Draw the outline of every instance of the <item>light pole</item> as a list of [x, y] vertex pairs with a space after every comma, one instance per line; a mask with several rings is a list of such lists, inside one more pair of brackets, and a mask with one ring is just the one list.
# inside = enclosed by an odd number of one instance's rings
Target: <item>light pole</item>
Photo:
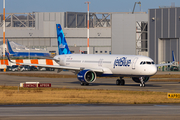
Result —
[[[29, 60], [30, 58], [30, 39], [29, 41]], [[29, 33], [30, 37], [34, 34], [33, 33]]]
[[87, 13], [87, 54], [89, 54], [89, 3], [91, 3], [87, 1], [87, 2], [84, 3], [87, 4], [88, 8], [86, 9], [88, 10]]
[[[5, 66], [5, 0], [3, 0], [3, 63]], [[6, 72], [6, 68], [4, 68], [4, 72]]]

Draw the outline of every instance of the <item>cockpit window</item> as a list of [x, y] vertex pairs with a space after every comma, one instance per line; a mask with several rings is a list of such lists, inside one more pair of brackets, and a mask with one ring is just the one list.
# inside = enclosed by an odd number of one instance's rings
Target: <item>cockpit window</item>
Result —
[[140, 65], [148, 64], [149, 65], [154, 64], [154, 62], [146, 61], [142, 61], [141, 60]]

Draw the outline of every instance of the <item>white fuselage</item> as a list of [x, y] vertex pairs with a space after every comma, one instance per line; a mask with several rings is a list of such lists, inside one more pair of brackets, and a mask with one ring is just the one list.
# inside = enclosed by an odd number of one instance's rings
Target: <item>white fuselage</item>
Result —
[[58, 55], [53, 58], [57, 59], [61, 61], [57, 64], [64, 66], [75, 67], [89, 68], [87, 69], [96, 68], [103, 69], [104, 73], [103, 74], [117, 75], [124, 76], [151, 76], [157, 73], [157, 68], [152, 59], [148, 57], [143, 56], [131, 55], [106, 55], [88, 54], [68, 54], [66, 55]]

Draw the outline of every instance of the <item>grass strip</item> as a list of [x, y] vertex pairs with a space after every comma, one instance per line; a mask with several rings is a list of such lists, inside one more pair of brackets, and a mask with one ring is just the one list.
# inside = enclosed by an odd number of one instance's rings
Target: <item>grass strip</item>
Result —
[[168, 99], [167, 97], [167, 93], [165, 92], [161, 92], [141, 91], [135, 91], [115, 90], [100, 90], [80, 89], [60, 88], [21, 88], [20, 87], [19, 92], [17, 87], [11, 86], [7, 86], [3, 85], [5, 86], [0, 86], [0, 104], [89, 104], [100, 103], [121, 104], [151, 104], [172, 103], [180, 103], [180, 99]]
[[22, 76], [31, 77], [35, 77], [50, 78], [77, 78], [77, 76], [75, 75], [69, 75], [65, 74], [67, 75], [58, 74], [54, 74], [50, 73], [52, 74], [44, 73], [0, 73], [2, 74], [16, 76]]

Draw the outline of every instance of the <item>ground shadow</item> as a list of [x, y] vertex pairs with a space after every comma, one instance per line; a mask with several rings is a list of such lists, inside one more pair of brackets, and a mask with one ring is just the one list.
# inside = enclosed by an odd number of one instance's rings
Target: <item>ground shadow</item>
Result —
[[[118, 86], [118, 85], [115, 84], [111, 84], [111, 83], [92, 83], [92, 84], [89, 84], [89, 86], [104, 86], [105, 85], [105, 86]], [[155, 84], [145, 84], [145, 87], [163, 87], [159, 85], [155, 85]], [[129, 86], [141, 86], [138, 84], [136, 82], [135, 84], [125, 84], [124, 86], [128, 86], [129, 87]], [[65, 82], [65, 83], [70, 83], [70, 84], [77, 84], [77, 85], [80, 85], [80, 82], [77, 81], [77, 82]], [[120, 86], [120, 85], [119, 86]]]

